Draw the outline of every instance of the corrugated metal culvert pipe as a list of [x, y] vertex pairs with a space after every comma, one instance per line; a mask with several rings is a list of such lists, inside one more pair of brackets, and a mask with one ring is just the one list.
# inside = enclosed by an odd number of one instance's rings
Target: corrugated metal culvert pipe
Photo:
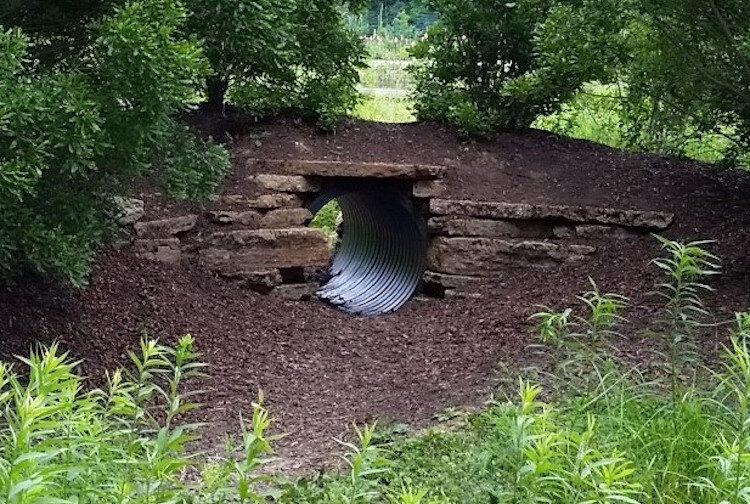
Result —
[[318, 291], [318, 297], [325, 300], [349, 313], [373, 315], [395, 311], [407, 301], [419, 286], [423, 272], [427, 241], [424, 220], [404, 191], [393, 184], [385, 181], [356, 181], [333, 184], [326, 186], [309, 206], [310, 211], [314, 214], [330, 201], [336, 199], [340, 206], [343, 219], [339, 245], [332, 261], [329, 279]]

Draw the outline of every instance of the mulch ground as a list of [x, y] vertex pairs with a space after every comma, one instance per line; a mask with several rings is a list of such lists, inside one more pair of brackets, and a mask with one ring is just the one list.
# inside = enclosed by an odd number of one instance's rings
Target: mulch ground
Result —
[[[208, 423], [204, 440], [208, 450], [218, 447], [224, 434], [236, 431], [239, 415], [248, 412], [259, 388], [263, 390], [280, 430], [289, 434], [278, 446], [286, 468], [308, 470], [330, 461], [337, 448], [331, 438], [345, 435], [351, 423], [374, 419], [424, 425], [448, 407], [478, 407], [493, 389], [501, 366], [520, 367], [546, 361], [528, 348], [535, 338], [526, 319], [539, 304], [560, 307], [575, 303], [575, 295], [587, 289], [589, 275], [605, 290], [631, 296], [630, 327], [618, 348], [625, 359], [646, 360], [653, 348], [643, 330], [658, 309], [647, 295], [659, 277], [648, 261], [660, 252], [653, 237], [602, 242], [595, 258], [581, 265], [551, 270], [509, 270], [478, 300], [416, 298], [395, 314], [371, 318], [349, 316], [318, 302], [296, 303], [267, 299], [229, 282], [219, 281], [190, 262], [173, 267], [137, 261], [128, 249], [103, 251], [94, 268], [89, 288], [81, 291], [28, 275], [0, 288], [0, 356], [24, 354], [32, 343], [59, 341], [74, 357], [83, 359], [82, 372], [97, 382], [106, 370], [126, 362], [125, 351], [136, 344], [144, 331], [169, 342], [187, 331], [195, 335], [211, 375], [200, 384], [206, 391], [201, 419]], [[222, 139], [229, 134], [236, 167], [224, 186], [224, 194], [247, 193], [245, 158], [295, 158], [416, 162], [448, 165], [449, 197], [486, 200], [596, 205], [675, 212], [676, 222], [666, 235], [685, 240], [715, 238], [712, 250], [722, 257], [723, 271], [707, 301], [718, 321], [750, 306], [750, 176], [690, 162], [622, 152], [537, 131], [503, 134], [488, 142], [463, 142], [443, 127], [427, 124], [391, 125], [357, 122], [346, 123], [334, 134], [323, 135], [306, 126], [283, 120], [260, 123], [201, 115], [190, 119], [202, 132]], [[703, 348], [710, 354], [721, 343], [723, 330], [703, 336]], [[165, 214], [182, 209], [183, 205], [166, 205]]]

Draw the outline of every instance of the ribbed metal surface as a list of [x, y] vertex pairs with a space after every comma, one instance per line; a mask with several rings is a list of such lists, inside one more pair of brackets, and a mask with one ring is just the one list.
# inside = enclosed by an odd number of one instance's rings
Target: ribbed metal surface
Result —
[[362, 184], [342, 185], [326, 188], [309, 207], [314, 214], [329, 201], [336, 199], [341, 207], [343, 222], [341, 241], [330, 268], [330, 279], [318, 292], [319, 297], [350, 313], [373, 315], [395, 311], [407, 301], [417, 288], [423, 272], [426, 240], [423, 220], [408, 198], [390, 185], [374, 182], [364, 188]]

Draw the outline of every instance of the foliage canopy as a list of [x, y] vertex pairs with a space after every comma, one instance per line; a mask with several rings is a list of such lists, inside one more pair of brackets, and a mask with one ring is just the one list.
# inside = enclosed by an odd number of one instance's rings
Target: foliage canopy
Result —
[[[48, 40], [28, 37], [16, 27], [0, 32], [0, 195], [0, 269], [7, 271], [28, 267], [44, 272], [66, 276], [75, 284], [84, 284], [93, 254], [113, 230], [118, 213], [112, 196], [122, 194], [130, 178], [150, 172], [159, 147], [173, 143], [178, 135], [192, 145], [192, 136], [177, 128], [173, 118], [196, 94], [210, 70], [198, 41], [181, 37], [186, 11], [172, 0], [133, 2], [113, 8], [108, 14], [85, 26], [86, 49], [78, 53], [75, 46], [46, 61], [35, 58], [47, 48], [68, 40], [68, 30]], [[185, 167], [182, 156], [165, 165], [166, 171], [176, 174]], [[227, 170], [226, 157], [217, 160], [217, 171]]]
[[0, 273], [8, 273], [27, 268], [68, 278], [76, 285], [84, 284], [93, 255], [118, 226], [115, 196], [126, 194], [131, 179], [155, 173], [170, 195], [182, 199], [207, 199], [230, 166], [226, 149], [196, 137], [175, 119], [199, 100], [207, 88], [210, 105], [222, 106], [228, 96], [241, 106], [259, 114], [290, 108], [330, 128], [357, 103], [356, 83], [363, 56], [362, 44], [344, 22], [344, 4], [339, 0], [188, 0], [93, 0], [88, 2], [11, 0], [0, 7]]
[[539, 116], [555, 112], [589, 82], [617, 85], [622, 103], [621, 119], [627, 126], [630, 142], [635, 146], [679, 153], [687, 140], [711, 133], [727, 137], [734, 147], [726, 153], [729, 161], [750, 147], [750, 42], [750, 7], [742, 0], [711, 1], [641, 0], [519, 0], [513, 3], [491, 0], [432, 0], [428, 5], [438, 13], [438, 21], [414, 52], [421, 63], [413, 67], [416, 78], [416, 110], [421, 119], [448, 121], [466, 135], [486, 135], [500, 129], [528, 128]]

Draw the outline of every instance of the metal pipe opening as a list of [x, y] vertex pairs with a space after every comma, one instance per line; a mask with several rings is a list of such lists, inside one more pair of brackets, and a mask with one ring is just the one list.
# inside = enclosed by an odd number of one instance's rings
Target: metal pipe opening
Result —
[[392, 185], [375, 181], [370, 183], [363, 182], [339, 184], [325, 188], [309, 206], [312, 213], [316, 213], [331, 200], [336, 199], [341, 209], [343, 221], [339, 237], [340, 241], [330, 266], [328, 280], [317, 292], [318, 297], [325, 300], [349, 313], [373, 315], [391, 312], [403, 306], [419, 286], [423, 272], [426, 248], [426, 232], [424, 220], [405, 193]]

